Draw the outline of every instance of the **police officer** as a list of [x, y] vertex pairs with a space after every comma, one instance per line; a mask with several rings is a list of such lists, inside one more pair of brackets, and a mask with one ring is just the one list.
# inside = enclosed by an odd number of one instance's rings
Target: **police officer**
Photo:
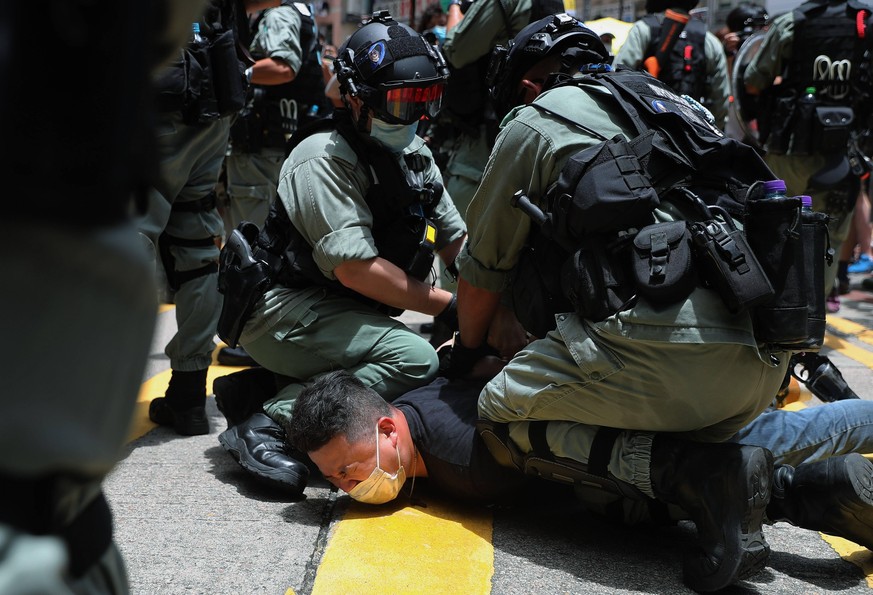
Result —
[[[147, 213], [139, 223], [140, 230], [152, 242], [160, 256], [169, 286], [175, 293], [177, 332], [164, 351], [170, 359], [172, 374], [165, 397], [156, 398], [150, 403], [149, 417], [155, 423], [172, 427], [180, 435], [208, 434], [209, 426], [205, 411], [207, 369], [211, 363], [217, 317], [221, 306], [221, 296], [217, 291], [217, 261], [223, 225], [217, 206], [215, 187], [228, 144], [230, 120], [244, 105], [245, 84], [237, 51], [237, 23], [245, 16], [233, 0], [213, 0], [199, 21], [194, 23], [191, 39], [172, 64], [162, 71], [157, 81], [159, 95], [158, 148], [161, 164], [161, 176], [150, 195]], [[251, 6], [272, 5], [276, 2], [247, 2]]]
[[[730, 86], [725, 53], [719, 40], [707, 30], [704, 21], [688, 17], [688, 12], [699, 3], [695, 0], [680, 2], [669, 0], [647, 0], [645, 16], [634, 24], [614, 60], [615, 65], [624, 65], [634, 68], [644, 68], [680, 94], [685, 94], [699, 101], [711, 111], [719, 128], [723, 128], [727, 117]], [[674, 14], [678, 14], [678, 21], [686, 20], [678, 39], [672, 39], [673, 47], [655, 68], [652, 58], [657, 58], [656, 51], [676, 22], [665, 18]]]
[[431, 380], [437, 374], [437, 357], [430, 344], [391, 316], [409, 308], [451, 322], [455, 312], [453, 294], [425, 283], [436, 252], [445, 264], [453, 263], [466, 232], [428, 149], [415, 133], [419, 120], [436, 115], [448, 71], [438, 50], [407, 26], [397, 23], [384, 10], [353, 34], [340, 49], [334, 67], [346, 108], [293, 139], [296, 144], [282, 168], [276, 200], [254, 248], [256, 258], [281, 256], [277, 281], [256, 304], [239, 341], [260, 365], [278, 375], [285, 386], [258, 413], [220, 434], [219, 441], [253, 475], [293, 493], [300, 493], [306, 484], [307, 468], [283, 451], [279, 422], [288, 417], [297, 394], [313, 376], [334, 369], [345, 368], [388, 400]]
[[[0, 233], [14, 247], [0, 252], [0, 262], [6, 281], [0, 300], [6, 340], [0, 362], [3, 385], [0, 406], [0, 593], [34, 593], [127, 594], [129, 587], [123, 560], [113, 541], [112, 517], [100, 484], [122, 453], [147, 358], [157, 307], [151, 268], [143, 243], [131, 221], [131, 213], [141, 209], [156, 159], [148, 149], [153, 142], [150, 72], [171, 56], [191, 33], [191, 23], [203, 9], [202, 2], [125, 3], [108, 0], [83, 3], [6, 3], [0, 13], [6, 51], [0, 53], [0, 132], [10, 151], [0, 164], [9, 197], [26, 195], [28, 200], [7, 200]], [[51, 77], [20, 65], [23, 55], [56, 68]], [[33, 45], [33, 26], [36, 22], [49, 43]], [[65, 18], [45, 18], [48, 12], [62, 10]]]
[[[831, 246], [837, 254], [847, 235], [859, 189], [859, 178], [868, 172], [865, 141], [869, 135], [873, 85], [871, 81], [869, 39], [873, 7], [860, 1], [814, 0], [775, 18], [757, 54], [744, 73], [746, 88], [750, 94], [762, 94], [759, 119], [760, 135], [765, 147], [767, 164], [786, 182], [788, 193], [812, 195], [814, 210], [824, 212], [832, 217], [828, 227]], [[832, 292], [838, 267], [830, 267], [825, 278], [825, 292]]]
[[[229, 219], [233, 228], [245, 220], [262, 226], [275, 195], [280, 170], [285, 158], [286, 139], [300, 126], [315, 118], [327, 115], [329, 107], [326, 101], [315, 22], [309, 4], [285, 0], [282, 5], [263, 11], [254, 24], [255, 33], [249, 49], [256, 62], [246, 71], [252, 85], [249, 103], [240, 113], [232, 125], [230, 151], [225, 162], [229, 203]], [[250, 365], [254, 363], [241, 347], [234, 348], [222, 347], [217, 356], [218, 362], [227, 365]]]
[[[769, 550], [760, 528], [771, 479], [772, 454], [758, 447], [721, 444], [769, 405], [787, 368], [787, 358], [758, 347], [749, 313], [731, 314], [718, 292], [693, 285], [671, 304], [656, 305], [647, 298], [629, 299], [603, 318], [559, 311], [552, 319], [558, 327], [520, 351], [484, 389], [478, 400], [479, 417], [508, 425], [509, 436], [525, 452], [538, 440], [561, 456], [605, 466], [610, 476], [648, 496], [679, 505], [692, 515], [698, 530], [699, 553], [686, 561], [684, 579], [690, 587], [703, 591], [722, 588], [762, 567]], [[587, 147], [604, 147], [609, 139], [645, 136], [648, 119], [673, 122], [687, 135], [703, 136], [752, 160], [750, 170], [733, 172], [740, 177], [772, 175], [749, 148], [726, 140], [694, 108], [647, 75], [629, 71], [607, 73], [608, 54], [596, 34], [564, 14], [531, 24], [516, 37], [493, 87], [496, 107], [508, 112], [480, 186], [468, 210], [469, 239], [459, 258], [458, 306], [461, 343], [465, 349], [476, 349], [489, 329], [506, 283], [526, 283], [519, 265], [527, 240], [533, 238], [531, 220], [508, 200], [520, 191], [536, 202], [541, 202], [571, 156]], [[591, 180], [589, 197], [597, 195], [601, 184], [639, 188], [629, 160], [621, 159]], [[559, 420], [578, 422], [585, 436], [572, 439], [548, 430], [541, 436], [528, 435], [517, 422]], [[546, 284], [574, 283], [579, 274], [596, 275], [598, 271], [572, 259], [573, 278], [561, 278], [562, 268], [549, 266], [548, 255], [533, 259]], [[688, 196], [681, 192], [663, 196], [653, 215], [661, 222], [681, 216], [678, 206]], [[657, 100], [634, 100], [635, 117], [625, 103], [643, 95]], [[613, 432], [602, 428], [628, 429], [612, 442]], [[531, 105], [510, 111], [520, 101]], [[578, 221], [553, 224], [577, 227]]]

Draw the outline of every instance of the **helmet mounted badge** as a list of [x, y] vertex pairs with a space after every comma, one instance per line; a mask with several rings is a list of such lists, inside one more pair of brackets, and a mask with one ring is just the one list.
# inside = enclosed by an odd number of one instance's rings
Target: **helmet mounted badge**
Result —
[[439, 50], [408, 26], [396, 23], [387, 11], [379, 11], [340, 47], [334, 67], [342, 96], [360, 97], [366, 110], [370, 111], [379, 119], [392, 124], [411, 124], [422, 118], [434, 118], [440, 109], [443, 90], [449, 72], [445, 60]]
[[580, 22], [567, 14], [561, 13], [546, 17], [528, 25], [505, 47], [497, 46], [492, 53], [487, 81], [498, 117], [502, 117], [521, 102], [518, 98], [518, 88], [526, 71], [549, 56], [560, 55], [562, 59], [562, 71], [567, 72], [588, 64], [609, 64], [610, 56], [599, 36]]

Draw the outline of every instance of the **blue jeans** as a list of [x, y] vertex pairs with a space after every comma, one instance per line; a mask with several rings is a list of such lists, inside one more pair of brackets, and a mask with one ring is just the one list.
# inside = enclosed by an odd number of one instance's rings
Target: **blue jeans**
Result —
[[873, 401], [850, 399], [818, 406], [810, 407], [798, 411], [768, 410], [748, 424], [733, 437], [731, 441], [768, 448], [774, 455], [776, 464], [796, 465], [851, 453], [873, 453]]

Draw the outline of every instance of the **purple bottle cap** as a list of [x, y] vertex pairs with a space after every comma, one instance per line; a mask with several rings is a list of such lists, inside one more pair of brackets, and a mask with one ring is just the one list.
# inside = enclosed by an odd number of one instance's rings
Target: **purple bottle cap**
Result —
[[786, 185], [784, 181], [780, 179], [777, 179], [764, 182], [764, 186], [765, 194], [776, 193], [780, 192], [784, 193], [787, 189]]
[[812, 206], [812, 197], [807, 195], [802, 195], [800, 196], [802, 203], [802, 208], [811, 208]]

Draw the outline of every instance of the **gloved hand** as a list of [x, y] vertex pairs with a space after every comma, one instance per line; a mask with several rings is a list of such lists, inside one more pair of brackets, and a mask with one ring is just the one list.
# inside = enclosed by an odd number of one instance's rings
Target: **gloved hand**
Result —
[[449, 303], [439, 315], [435, 316], [435, 321], [442, 323], [454, 332], [459, 330], [458, 316], [457, 311], [457, 297], [453, 294]]
[[450, 379], [454, 379], [466, 376], [479, 360], [489, 355], [499, 357], [498, 352], [485, 342], [475, 348], [466, 348], [461, 341], [459, 332], [455, 332], [452, 344], [442, 348], [438, 351], [439, 363], [439, 375]]

